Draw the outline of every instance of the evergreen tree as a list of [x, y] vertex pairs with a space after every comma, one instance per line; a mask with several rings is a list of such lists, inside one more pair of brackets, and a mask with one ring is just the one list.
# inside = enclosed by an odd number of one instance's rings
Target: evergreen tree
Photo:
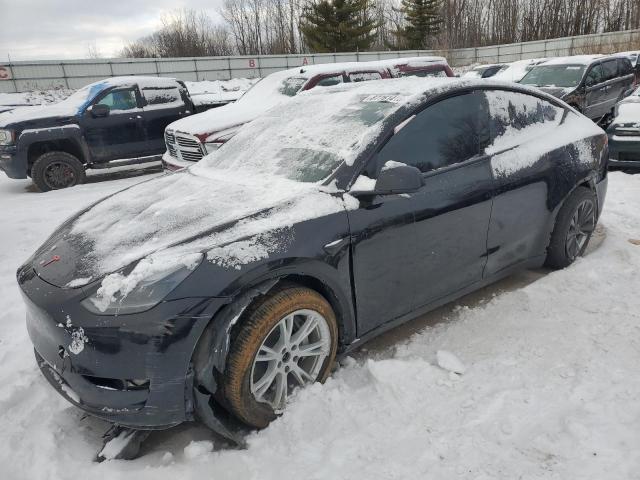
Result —
[[301, 31], [308, 46], [312, 52], [345, 52], [367, 50], [375, 39], [374, 31], [378, 26], [369, 14], [370, 0], [321, 0], [306, 6], [302, 14]]
[[442, 20], [439, 13], [440, 7], [440, 0], [402, 0], [400, 11], [403, 12], [407, 24], [394, 33], [399, 39], [399, 48], [416, 49], [424, 49], [428, 46], [429, 38], [430, 37], [439, 33], [442, 26]]

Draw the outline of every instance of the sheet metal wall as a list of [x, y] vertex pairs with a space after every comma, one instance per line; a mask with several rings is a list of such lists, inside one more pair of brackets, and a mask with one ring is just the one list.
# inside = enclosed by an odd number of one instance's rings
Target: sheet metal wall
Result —
[[530, 58], [580, 54], [603, 49], [611, 52], [627, 49], [635, 43], [640, 51], [640, 30], [635, 30], [512, 44], [444, 51], [422, 50], [407, 51], [324, 54], [252, 56], [179, 58], [169, 59], [94, 59], [80, 60], [16, 62], [0, 65], [0, 92], [17, 92], [58, 87], [76, 89], [105, 77], [123, 75], [151, 75], [174, 77], [187, 81], [261, 77], [280, 70], [310, 64], [373, 60], [400, 57], [435, 55], [444, 55], [452, 66], [461, 66], [476, 63], [498, 63]]

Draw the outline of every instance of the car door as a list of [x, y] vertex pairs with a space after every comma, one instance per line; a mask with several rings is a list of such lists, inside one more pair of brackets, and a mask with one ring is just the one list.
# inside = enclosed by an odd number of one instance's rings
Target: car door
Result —
[[188, 114], [188, 107], [184, 100], [184, 96], [180, 89], [181, 87], [177, 83], [174, 85], [151, 85], [149, 86], [141, 85], [141, 90], [144, 103], [143, 112], [146, 127], [147, 151], [147, 155], [160, 154], [165, 151], [164, 132], [166, 126]]
[[[96, 98], [91, 106], [86, 109], [82, 117], [81, 126], [93, 160], [98, 162], [126, 158], [134, 158], [144, 153], [146, 146], [143, 112], [137, 87], [133, 86], [117, 87], [103, 93]], [[106, 115], [98, 116], [93, 110], [97, 104], [108, 108]]]
[[599, 63], [592, 66], [588, 71], [585, 78], [585, 101], [584, 114], [588, 117], [593, 119], [601, 117], [607, 113], [607, 87], [604, 78], [604, 71], [601, 64]]
[[555, 191], [562, 190], [563, 177], [557, 166], [566, 163], [564, 147], [541, 149], [549, 135], [559, 127], [565, 118], [566, 111], [561, 107], [535, 96], [513, 91], [490, 90], [486, 92], [491, 108], [491, 143], [487, 150], [491, 157], [492, 172], [495, 183], [492, 213], [488, 236], [488, 259], [485, 275], [491, 276], [536, 258], [543, 258], [547, 246], [552, 207], [549, 199]]
[[[362, 175], [374, 180], [386, 163], [398, 162], [417, 167], [422, 173], [425, 185], [414, 193], [380, 199], [378, 204], [350, 212], [350, 223], [359, 235], [377, 232], [379, 240], [376, 248], [359, 240], [353, 245], [353, 269], [358, 303], [359, 333], [365, 333], [381, 322], [428, 304], [481, 280], [487, 256], [486, 241], [491, 208], [492, 180], [489, 160], [480, 154], [482, 144], [488, 140], [488, 107], [483, 96], [473, 91], [445, 99], [421, 111], [404, 124], [372, 159]], [[374, 220], [369, 219], [374, 211], [381, 217]]]

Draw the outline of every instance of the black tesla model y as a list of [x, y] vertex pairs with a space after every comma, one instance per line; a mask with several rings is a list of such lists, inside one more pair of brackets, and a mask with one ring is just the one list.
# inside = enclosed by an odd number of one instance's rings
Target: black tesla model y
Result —
[[561, 101], [536, 89], [482, 80], [408, 78], [334, 86], [302, 94], [243, 127], [227, 144], [192, 167], [135, 185], [84, 209], [61, 225], [16, 274], [27, 306], [27, 326], [42, 373], [62, 396], [85, 411], [119, 425], [139, 430], [162, 429], [195, 419], [226, 435], [234, 423], [263, 428], [283, 410], [293, 389], [327, 379], [336, 358], [391, 327], [520, 269], [542, 266], [565, 268], [584, 252], [600, 215], [606, 191], [607, 136], [601, 129]]

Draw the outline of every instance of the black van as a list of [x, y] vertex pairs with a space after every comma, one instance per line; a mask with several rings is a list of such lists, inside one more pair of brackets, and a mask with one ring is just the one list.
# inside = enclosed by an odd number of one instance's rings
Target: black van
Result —
[[594, 121], [602, 121], [611, 118], [615, 105], [632, 92], [635, 81], [634, 67], [628, 58], [618, 56], [576, 56], [555, 58], [534, 67], [519, 83], [536, 87], [561, 99]]

